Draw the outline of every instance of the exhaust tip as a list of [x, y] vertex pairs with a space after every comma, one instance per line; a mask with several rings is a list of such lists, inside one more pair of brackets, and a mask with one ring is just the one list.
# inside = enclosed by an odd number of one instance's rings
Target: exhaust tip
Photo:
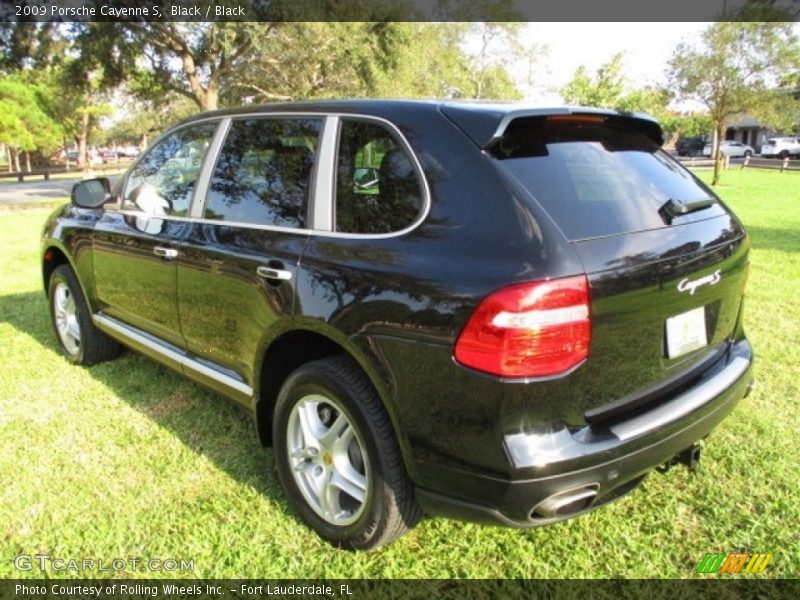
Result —
[[548, 518], [565, 517], [582, 511], [588, 508], [592, 503], [597, 495], [599, 484], [592, 484], [569, 490], [559, 492], [548, 497], [542, 501], [532, 510], [531, 515], [534, 518]]

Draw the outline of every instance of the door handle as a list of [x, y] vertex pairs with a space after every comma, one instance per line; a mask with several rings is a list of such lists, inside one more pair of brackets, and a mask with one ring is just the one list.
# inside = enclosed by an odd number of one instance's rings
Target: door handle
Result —
[[258, 276], [266, 279], [284, 281], [288, 281], [292, 279], [292, 273], [286, 270], [265, 266], [259, 266], [256, 271]]
[[178, 250], [173, 248], [159, 246], [155, 246], [153, 249], [154, 254], [160, 257], [170, 260], [175, 259], [178, 255]]

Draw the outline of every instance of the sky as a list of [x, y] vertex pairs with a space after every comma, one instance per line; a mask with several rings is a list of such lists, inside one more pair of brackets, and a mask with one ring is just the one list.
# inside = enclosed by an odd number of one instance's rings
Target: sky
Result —
[[[697, 41], [708, 23], [531, 23], [524, 27], [521, 37], [526, 44], [539, 44], [547, 47], [547, 56], [541, 58], [534, 70], [536, 85], [532, 88], [522, 88], [526, 100], [537, 103], [562, 103], [561, 98], [557, 91], [569, 81], [578, 67], [584, 64], [592, 75], [598, 67], [610, 60], [616, 52], [624, 52], [623, 71], [631, 86], [635, 87], [666, 82], [664, 72], [675, 47], [684, 38], [689, 41]], [[517, 72], [524, 71], [528, 68], [520, 66]]]

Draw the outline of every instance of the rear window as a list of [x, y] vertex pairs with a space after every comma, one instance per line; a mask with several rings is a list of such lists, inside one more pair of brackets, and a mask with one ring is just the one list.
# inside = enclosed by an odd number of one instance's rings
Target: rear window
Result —
[[[688, 202], [709, 198], [713, 194], [659, 147], [655, 142], [624, 118], [602, 117], [575, 118], [555, 117], [533, 117], [516, 119], [508, 126], [501, 142], [492, 149], [492, 153], [501, 163], [531, 194], [555, 221], [569, 239], [576, 240], [668, 227], [658, 211], [670, 199]], [[710, 207], [675, 219], [672, 225], [718, 216], [724, 213], [724, 208], [717, 203]]]

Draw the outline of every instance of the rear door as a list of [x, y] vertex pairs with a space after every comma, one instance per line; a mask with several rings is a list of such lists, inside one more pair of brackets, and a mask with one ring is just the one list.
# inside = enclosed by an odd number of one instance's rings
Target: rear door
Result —
[[190, 232], [183, 243], [177, 269], [178, 303], [181, 327], [190, 356], [211, 368], [209, 384], [221, 380], [241, 392], [240, 400], [246, 403], [256, 376], [253, 369], [267, 339], [276, 337], [292, 317], [299, 260], [309, 235], [308, 206], [323, 118], [300, 117], [241, 117], [232, 120], [209, 179], [207, 196], [197, 206]]
[[574, 374], [573, 403], [582, 407], [588, 419], [606, 419], [632, 409], [683, 383], [722, 356], [735, 330], [746, 276], [748, 241], [740, 224], [707, 187], [665, 153], [649, 133], [627, 118], [595, 115], [522, 118], [508, 126], [502, 144], [495, 149], [501, 167], [528, 193], [532, 211], [554, 221], [583, 262], [590, 283], [592, 334], [590, 355], [585, 365]]

